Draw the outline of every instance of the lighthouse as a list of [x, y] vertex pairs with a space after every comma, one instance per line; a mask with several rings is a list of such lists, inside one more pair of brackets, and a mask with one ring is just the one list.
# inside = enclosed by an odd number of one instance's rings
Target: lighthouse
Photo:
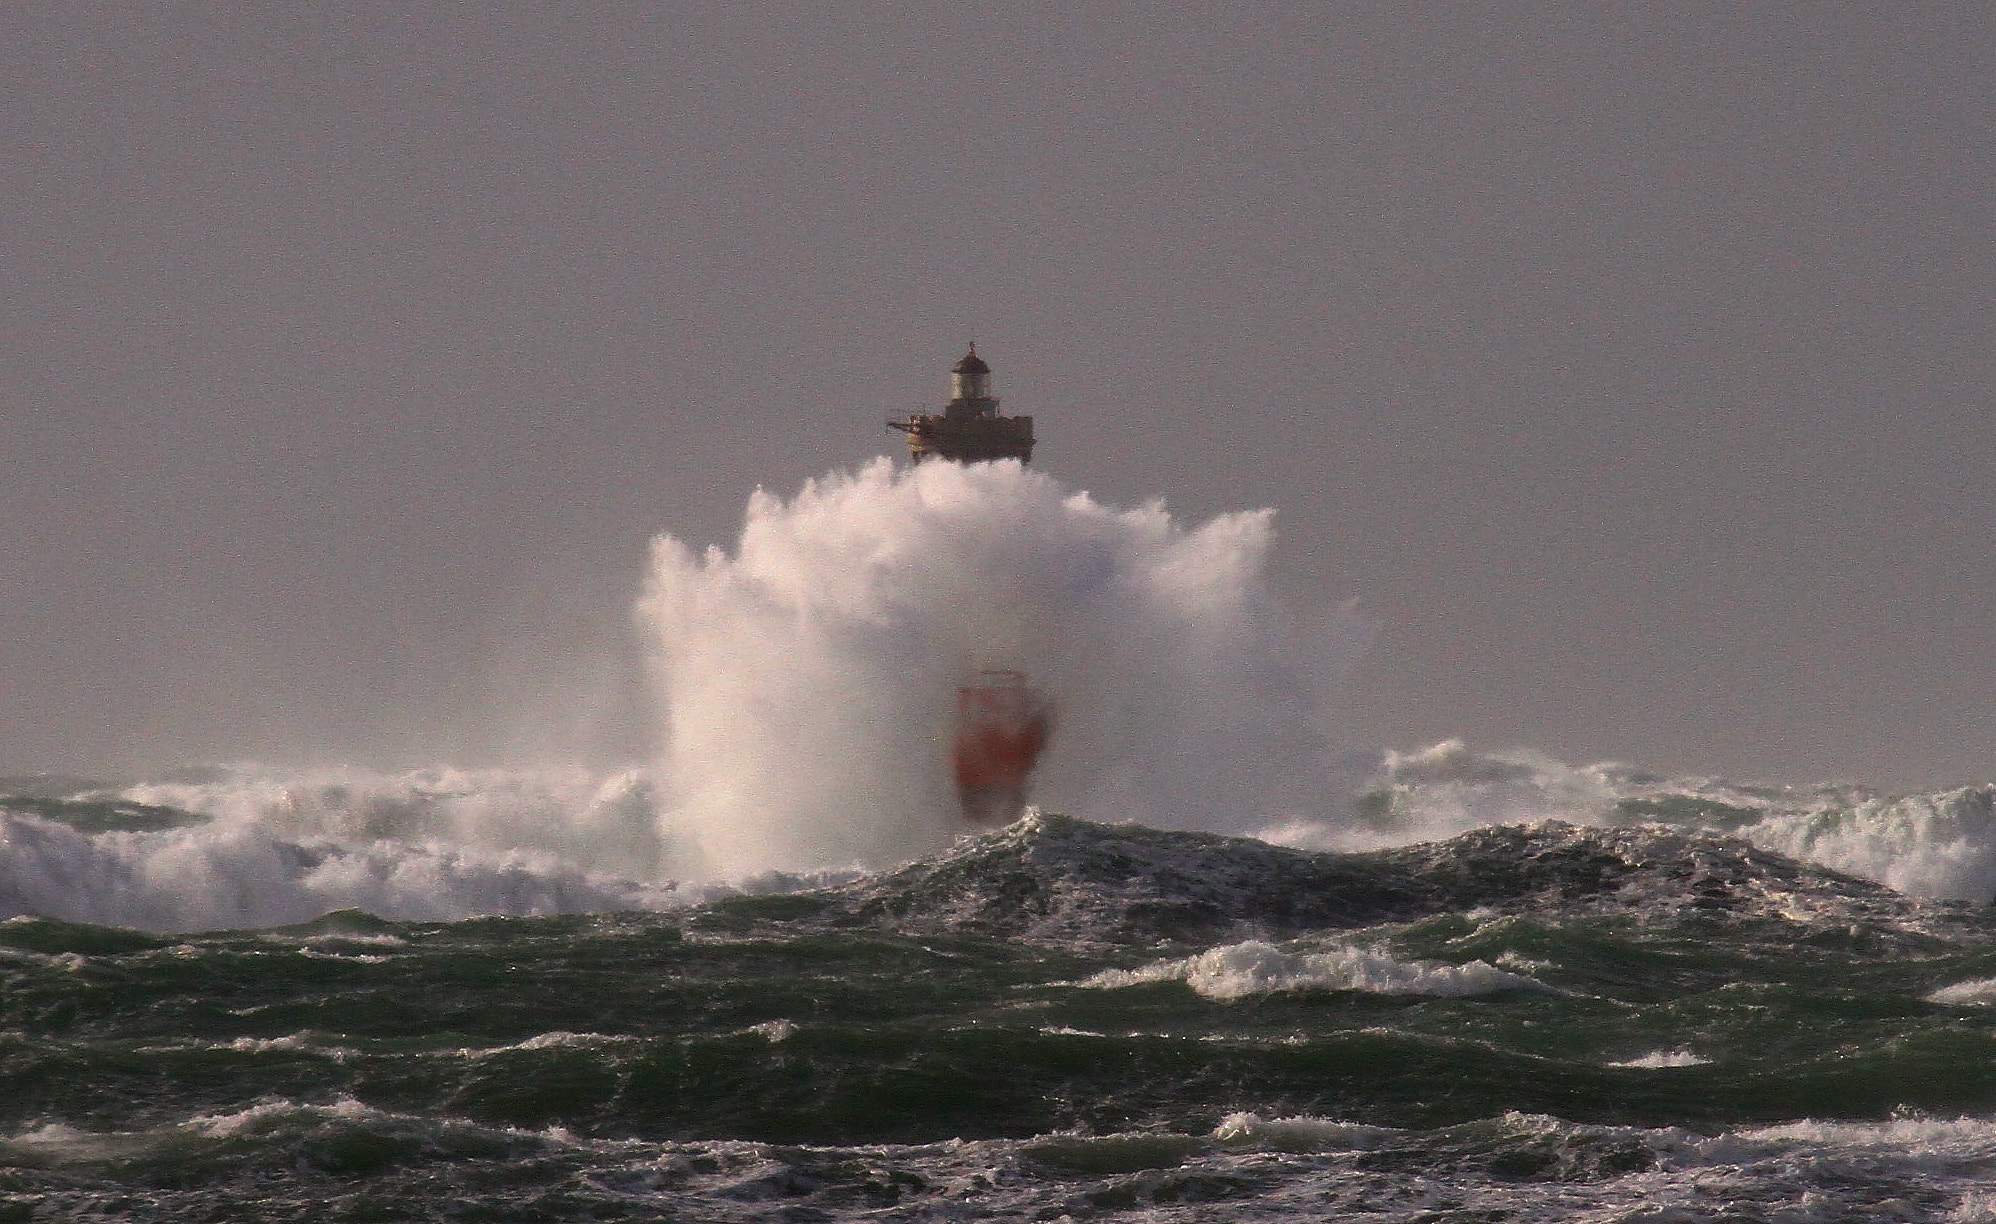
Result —
[[[956, 690], [955, 717], [943, 735], [964, 821], [973, 828], [990, 828], [1010, 823], [1025, 811], [1031, 776], [1050, 738], [1054, 720], [1052, 704], [1030, 684], [1019, 660], [985, 660], [972, 663], [976, 670], [962, 676]], [[951, 398], [940, 413], [914, 415], [886, 423], [907, 435], [911, 459], [917, 464], [935, 458], [966, 464], [1007, 459], [1028, 463], [1034, 446], [1032, 417], [1002, 415], [991, 385], [991, 369], [972, 345], [952, 369]]]
[[904, 420], [889, 420], [888, 427], [907, 434], [911, 459], [917, 463], [935, 457], [965, 464], [1010, 458], [1029, 463], [1034, 443], [1032, 416], [1001, 416], [997, 397], [991, 393], [991, 370], [971, 343], [967, 354], [952, 367], [952, 399], [937, 414], [913, 414]]
[[1007, 669], [984, 671], [957, 690], [957, 710], [951, 738], [951, 765], [964, 818], [973, 826], [985, 828], [1007, 825], [1024, 813], [1031, 775], [1053, 729], [1050, 703], [1028, 686], [1022, 672]]

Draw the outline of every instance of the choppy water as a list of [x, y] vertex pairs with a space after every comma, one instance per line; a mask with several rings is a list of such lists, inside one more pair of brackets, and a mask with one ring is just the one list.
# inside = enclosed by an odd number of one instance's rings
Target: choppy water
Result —
[[1482, 757], [1445, 747], [1384, 760], [1354, 824], [1270, 831], [1291, 842], [1368, 847], [1330, 851], [1041, 816], [893, 871], [695, 888], [613, 870], [615, 839], [639, 843], [642, 778], [541, 780], [481, 775], [286, 779], [235, 772], [108, 792], [46, 782], [1, 805], [0, 974], [0, 1219], [827, 1220], [831, 1219], [1996, 1220], [1996, 920], [1986, 900], [1988, 790], [1889, 801], [1850, 790], [1763, 791]]

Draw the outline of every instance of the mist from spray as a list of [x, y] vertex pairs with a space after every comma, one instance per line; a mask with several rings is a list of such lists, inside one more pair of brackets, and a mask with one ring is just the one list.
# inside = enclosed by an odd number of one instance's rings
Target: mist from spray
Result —
[[1188, 527], [1159, 504], [1114, 508], [1015, 462], [895, 466], [883, 460], [815, 480], [789, 501], [757, 491], [735, 550], [695, 552], [671, 536], [658, 538], [640, 617], [654, 648], [662, 719], [658, 777], [663, 821], [684, 871], [712, 876], [908, 861], [967, 832], [950, 772], [948, 739], [958, 686], [985, 669], [1017, 670], [1053, 708], [1056, 730], [1033, 777], [1034, 801], [1083, 818], [1242, 832], [1285, 818], [1327, 815], [1343, 804], [1325, 736], [1324, 697], [1363, 643], [1357, 618], [1347, 613], [1304, 641], [1265, 583], [1273, 513], [1241, 511]]

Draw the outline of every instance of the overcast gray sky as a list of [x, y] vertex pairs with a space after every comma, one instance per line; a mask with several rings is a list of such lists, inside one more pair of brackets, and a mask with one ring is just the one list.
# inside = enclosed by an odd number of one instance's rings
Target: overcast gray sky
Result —
[[1991, 283], [1996, 282], [1996, 15], [1979, 3], [704, 4], [88, 3], [8, 4], [0, 39], [0, 769], [127, 771], [211, 758], [400, 765], [636, 754], [626, 620], [651, 534], [728, 543], [747, 495], [895, 449], [885, 417], [945, 398], [946, 369], [974, 333], [1011, 410], [1039, 418], [1038, 465], [1115, 502], [1162, 497], [1184, 515], [1278, 507], [1277, 583], [1299, 609], [1356, 597], [1382, 629], [1348, 688], [1339, 733], [1355, 744], [1409, 747], [1443, 738], [1758, 779], [1844, 778], [1903, 788], [1996, 777]]

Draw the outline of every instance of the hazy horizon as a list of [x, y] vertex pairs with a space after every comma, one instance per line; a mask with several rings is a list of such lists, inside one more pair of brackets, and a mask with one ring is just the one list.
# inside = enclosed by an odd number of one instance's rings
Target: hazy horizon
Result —
[[202, 760], [411, 766], [631, 760], [657, 751], [633, 615], [653, 536], [733, 548], [746, 501], [899, 449], [884, 419], [945, 398], [947, 369], [974, 335], [1008, 410], [1037, 418], [1036, 468], [1117, 507], [1162, 498], [1182, 522], [1274, 507], [1271, 585], [1305, 622], [1350, 602], [1378, 627], [1325, 732], [1354, 749], [1467, 743], [1753, 781], [1849, 780], [1902, 791], [1996, 777], [1991, 279], [1996, 270], [1996, 16], [1985, 6], [1351, 6], [1315, 13], [1215, 5], [952, 7], [929, 2], [715, 9], [620, 4], [344, 11], [281, 1], [232, 18], [181, 3], [16, 7], [0, 18], [0, 261], [10, 286], [0, 321], [0, 771], [129, 776]]

